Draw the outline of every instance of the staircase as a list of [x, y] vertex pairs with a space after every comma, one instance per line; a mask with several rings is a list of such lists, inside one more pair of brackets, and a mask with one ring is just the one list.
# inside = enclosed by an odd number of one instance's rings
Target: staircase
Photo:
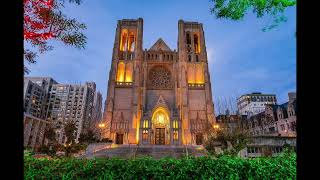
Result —
[[152, 157], [156, 159], [164, 158], [165, 157], [180, 158], [188, 155], [189, 156], [193, 156], [197, 157], [200, 156], [204, 156], [207, 154], [205, 149], [201, 146], [179, 146], [171, 145], [173, 146], [167, 145], [121, 145], [110, 148], [106, 148], [99, 150], [95, 152], [87, 152], [86, 157], [86, 158], [101, 157], [108, 157], [131, 158], [143, 157], [147, 156]]

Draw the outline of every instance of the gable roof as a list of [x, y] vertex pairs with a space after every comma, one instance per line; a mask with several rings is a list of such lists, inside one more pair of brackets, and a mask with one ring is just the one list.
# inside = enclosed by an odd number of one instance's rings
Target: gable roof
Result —
[[148, 50], [159, 51], [172, 51], [166, 43], [160, 38], [156, 41], [156, 43]]

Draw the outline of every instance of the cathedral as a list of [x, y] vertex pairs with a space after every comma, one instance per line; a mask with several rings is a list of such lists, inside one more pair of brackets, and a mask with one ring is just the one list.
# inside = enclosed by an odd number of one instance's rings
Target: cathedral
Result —
[[115, 144], [145, 144], [168, 145], [190, 145], [203, 144], [209, 131], [213, 126], [215, 122], [214, 108], [212, 94], [203, 26], [201, 23], [178, 20], [178, 36], [177, 51], [170, 48], [161, 38], [157, 40], [151, 48], [143, 50], [143, 18], [137, 19], [127, 19], [119, 20], [117, 25], [113, 50], [111, 68], [109, 74], [108, 86], [103, 121], [107, 125], [102, 137], [111, 139]]

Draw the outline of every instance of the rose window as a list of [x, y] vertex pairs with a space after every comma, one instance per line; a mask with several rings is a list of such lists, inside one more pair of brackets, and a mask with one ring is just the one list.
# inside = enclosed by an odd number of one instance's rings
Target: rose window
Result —
[[171, 75], [170, 71], [165, 68], [161, 66], [159, 66], [152, 69], [149, 74], [149, 87], [157, 89], [162, 89], [171, 88]]

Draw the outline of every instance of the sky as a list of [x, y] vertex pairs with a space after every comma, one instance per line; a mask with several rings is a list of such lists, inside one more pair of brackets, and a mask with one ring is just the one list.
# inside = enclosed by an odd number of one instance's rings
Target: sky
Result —
[[124, 19], [136, 19], [140, 17], [144, 19], [143, 49], [149, 49], [161, 37], [171, 49], [177, 49], [178, 29], [178, 19], [203, 23], [205, 35], [213, 97], [215, 102], [225, 98], [234, 98], [246, 93], [259, 92], [270, 94], [276, 94], [279, 104], [288, 101], [287, 92], [296, 91], [296, 7], [291, 7], [284, 12], [288, 20], [277, 27], [267, 32], [261, 30], [272, 21], [270, 17], [258, 18], [252, 13], [248, 13], [242, 21], [236, 21], [218, 19], [209, 12], [213, 4], [208, 0], [91, 0], [84, 0], [79, 6], [74, 4], [67, 4], [64, 10], [66, 15], [86, 24], [87, 28], [84, 32], [88, 38], [86, 48], [81, 50], [72, 47], [66, 46], [60, 42], [52, 42], [54, 49], [38, 56], [36, 64], [26, 65], [31, 71], [27, 76], [48, 76], [60, 83], [83, 83], [87, 81], [95, 81], [98, 90], [102, 93], [104, 102], [107, 91], [107, 84], [111, 60], [117, 20]]

